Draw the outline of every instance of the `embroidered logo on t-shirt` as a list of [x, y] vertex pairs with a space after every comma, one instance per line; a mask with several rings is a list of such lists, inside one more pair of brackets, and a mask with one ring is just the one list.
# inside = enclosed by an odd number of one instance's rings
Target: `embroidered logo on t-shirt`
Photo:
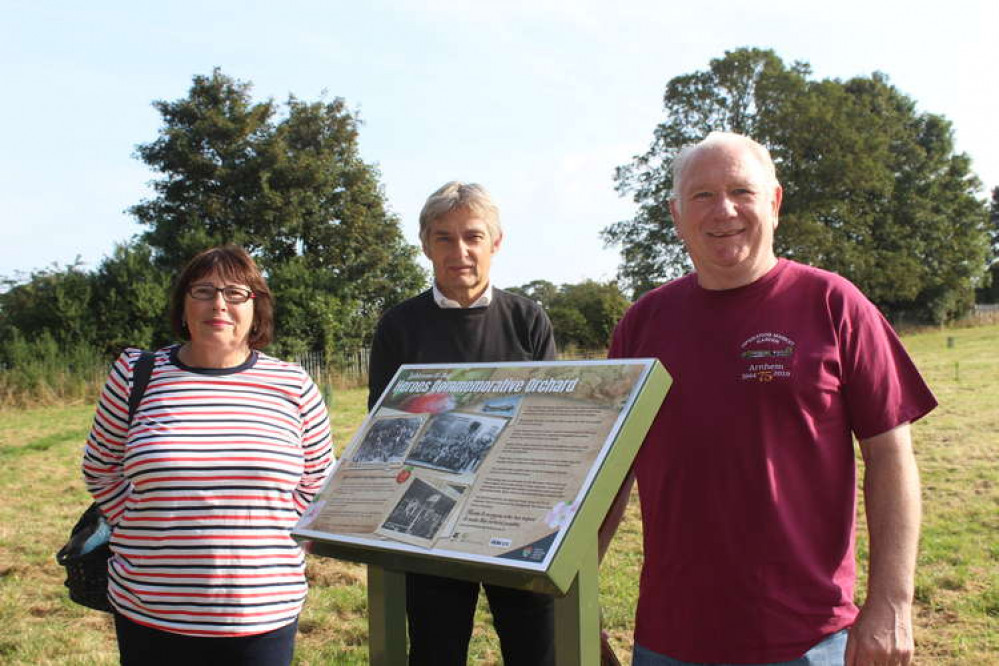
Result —
[[763, 383], [790, 378], [792, 362], [795, 349], [795, 342], [782, 334], [770, 332], [763, 332], [752, 336], [743, 342], [740, 347], [740, 356], [745, 365], [740, 378], [744, 381], [752, 381]]

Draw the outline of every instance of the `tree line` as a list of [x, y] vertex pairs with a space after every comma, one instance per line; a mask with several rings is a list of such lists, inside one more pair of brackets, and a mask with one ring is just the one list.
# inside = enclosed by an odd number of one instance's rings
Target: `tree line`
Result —
[[[163, 121], [155, 139], [137, 147], [136, 156], [154, 172], [153, 195], [128, 209], [145, 231], [121, 244], [92, 271], [78, 263], [36, 271], [26, 280], [5, 280], [0, 299], [0, 364], [13, 365], [39, 340], [47, 351], [85, 346], [107, 356], [126, 346], [154, 347], [171, 340], [165, 315], [172, 278], [195, 252], [227, 241], [243, 245], [257, 258], [276, 297], [277, 341], [271, 351], [280, 356], [365, 346], [382, 311], [427, 287], [428, 277], [415, 260], [419, 249], [404, 242], [398, 218], [389, 210], [376, 167], [362, 159], [358, 146], [359, 118], [342, 99], [254, 101], [250, 85], [216, 71], [194, 78], [186, 98], [153, 102]], [[663, 121], [656, 127], [650, 149], [616, 171], [616, 188], [639, 205], [635, 217], [608, 225], [601, 236], [621, 251], [620, 283], [632, 297], [691, 269], [669, 219], [670, 165], [679, 148], [716, 129], [747, 133], [771, 148], [785, 193], [777, 244], [778, 254], [839, 272], [859, 285], [888, 315], [941, 323], [964, 314], [976, 299], [999, 301], [999, 256], [999, 186], [992, 192], [991, 206], [975, 197], [980, 187], [966, 155], [955, 153], [950, 122], [941, 116], [920, 111], [880, 73], [846, 80], [812, 80], [807, 63], [786, 64], [770, 50], [739, 49], [711, 62], [709, 69], [673, 78], [665, 88]], [[602, 348], [629, 302], [616, 281], [558, 285], [538, 280], [511, 289], [541, 303], [551, 317], [560, 347]]]
[[[91, 272], [80, 263], [36, 271], [26, 280], [6, 280], [0, 299], [0, 362], [10, 367], [32, 354], [32, 341], [44, 341], [37, 353], [86, 346], [107, 357], [126, 346], [155, 347], [172, 339], [165, 314], [172, 280], [188, 259], [203, 248], [227, 242], [243, 245], [256, 257], [275, 295], [277, 336], [271, 351], [280, 356], [295, 357], [309, 351], [331, 352], [365, 346], [382, 311], [426, 288], [429, 278], [416, 261], [418, 248], [404, 242], [398, 218], [389, 211], [375, 166], [362, 160], [358, 146], [359, 119], [340, 98], [307, 103], [292, 96], [284, 103], [252, 100], [250, 83], [234, 80], [217, 69], [208, 76], [195, 76], [186, 98], [153, 102], [163, 121], [155, 140], [138, 146], [135, 154], [158, 176], [152, 183], [154, 195], [128, 209], [146, 230], [120, 245]], [[564, 313], [574, 296], [566, 297], [555, 317], [566, 320], [559, 342], [585, 348], [605, 344], [591, 333], [588, 314], [574, 313], [571, 324]], [[588, 291], [588, 283], [574, 290]]]

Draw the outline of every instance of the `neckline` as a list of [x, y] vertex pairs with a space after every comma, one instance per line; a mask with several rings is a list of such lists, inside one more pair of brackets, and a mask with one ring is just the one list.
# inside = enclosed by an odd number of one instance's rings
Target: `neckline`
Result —
[[206, 368], [191, 366], [184, 363], [179, 357], [180, 344], [175, 344], [170, 350], [169, 358], [171, 362], [179, 368], [183, 370], [197, 374], [219, 376], [233, 374], [247, 370], [251, 368], [255, 365], [258, 358], [258, 351], [252, 348], [246, 360], [236, 366], [221, 368]]
[[750, 283], [729, 289], [715, 290], [704, 288], [697, 282], [696, 274], [691, 274], [691, 280], [693, 291], [703, 298], [717, 300], [724, 300], [741, 297], [770, 287], [779, 277], [789, 264], [788, 259], [778, 258], [776, 265], [758, 279]]

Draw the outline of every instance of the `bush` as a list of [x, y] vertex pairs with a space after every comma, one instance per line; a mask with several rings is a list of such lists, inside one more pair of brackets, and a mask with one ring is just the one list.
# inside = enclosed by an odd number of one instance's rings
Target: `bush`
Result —
[[91, 345], [81, 343], [71, 344], [59, 344], [48, 331], [31, 340], [27, 339], [14, 328], [9, 332], [0, 352], [0, 407], [23, 407], [63, 403], [77, 403], [95, 400], [106, 376], [109, 361]]

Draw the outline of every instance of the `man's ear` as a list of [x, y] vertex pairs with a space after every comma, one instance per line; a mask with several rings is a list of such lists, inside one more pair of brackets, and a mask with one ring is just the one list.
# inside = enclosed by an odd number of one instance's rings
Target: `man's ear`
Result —
[[492, 239], [492, 244], [491, 253], [494, 254], [499, 251], [503, 238], [502, 232], [500, 232], [495, 239]]
[[783, 190], [781, 185], [777, 184], [774, 194], [773, 201], [773, 226], [775, 230], [778, 225], [779, 211], [782, 201]]

